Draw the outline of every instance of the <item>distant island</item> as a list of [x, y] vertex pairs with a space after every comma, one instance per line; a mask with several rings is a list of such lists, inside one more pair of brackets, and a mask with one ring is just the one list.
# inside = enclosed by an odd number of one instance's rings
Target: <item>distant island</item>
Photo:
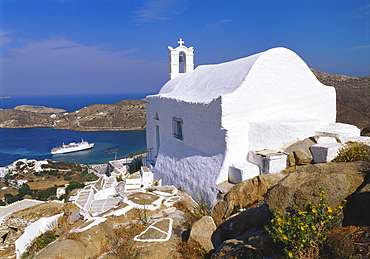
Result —
[[11, 98], [11, 96], [5, 95], [5, 94], [0, 92], [0, 99]]
[[[13, 109], [0, 109], [0, 128], [19, 128], [42, 127], [51, 127], [55, 129], [67, 129], [79, 131], [101, 131], [146, 130], [146, 100], [124, 100], [119, 102], [111, 104], [95, 104], [67, 114], [65, 110], [39, 106], [22, 105], [18, 106]], [[326, 85], [335, 87], [337, 94], [337, 121], [355, 125], [361, 129], [363, 135], [370, 135], [370, 76], [360, 77], [351, 77], [343, 75], [333, 75], [311, 69], [320, 82]], [[11, 98], [1, 93], [0, 92], [0, 98]]]
[[111, 104], [97, 104], [89, 106], [73, 112], [69, 113], [62, 109], [39, 106], [24, 105], [18, 106], [13, 109], [4, 109], [0, 110], [0, 128], [21, 128], [44, 127], [51, 127], [55, 129], [66, 129], [80, 131], [105, 131], [144, 130], [146, 113], [145, 106], [146, 100], [124, 100], [119, 102]]

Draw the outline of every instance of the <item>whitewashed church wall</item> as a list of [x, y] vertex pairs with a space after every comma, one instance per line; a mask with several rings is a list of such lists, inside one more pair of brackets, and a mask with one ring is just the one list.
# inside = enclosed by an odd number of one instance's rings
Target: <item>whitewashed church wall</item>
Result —
[[[181, 187], [192, 195], [196, 199], [200, 192], [209, 199], [211, 203], [215, 202], [217, 192], [215, 188], [216, 183], [224, 158], [224, 153], [226, 148], [225, 141], [225, 132], [221, 128], [220, 118], [221, 114], [220, 99], [216, 99], [208, 105], [203, 104], [187, 103], [179, 100], [156, 97], [149, 97], [147, 108], [147, 144], [148, 148], [156, 149], [156, 144], [155, 127], [159, 125], [160, 131], [160, 146], [156, 161], [154, 172], [155, 179], [162, 179], [164, 185], [172, 184], [177, 187]], [[173, 117], [182, 119], [183, 140], [176, 139], [173, 135], [172, 122]], [[157, 111], [159, 120], [153, 119]]]
[[[222, 126], [229, 131], [233, 128], [238, 121], [244, 124], [245, 129], [250, 124], [249, 132], [239, 134], [249, 135], [247, 143], [243, 143], [249, 150], [267, 148], [280, 148], [284, 145], [313, 135], [320, 126], [335, 122], [336, 110], [335, 89], [320, 83], [306, 65], [294, 52], [281, 48], [268, 50], [255, 62], [242, 86], [235, 91], [222, 97], [223, 112], [222, 117]], [[242, 138], [245, 142], [246, 137]]]

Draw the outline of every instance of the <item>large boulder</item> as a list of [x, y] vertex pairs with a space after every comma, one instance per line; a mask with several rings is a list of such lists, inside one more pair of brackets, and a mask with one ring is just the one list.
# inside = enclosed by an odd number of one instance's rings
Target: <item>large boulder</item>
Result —
[[249, 230], [256, 227], [263, 226], [269, 223], [269, 222], [272, 217], [271, 213], [266, 205], [262, 205], [257, 207], [246, 210], [232, 216], [223, 222], [212, 235], [212, 242], [215, 248], [216, 247], [220, 246], [222, 242], [226, 240], [235, 238], [242, 235]]
[[278, 174], [266, 174], [257, 176], [251, 179], [246, 180], [238, 184], [229, 191], [223, 200], [219, 201], [212, 209], [211, 215], [215, 219], [220, 220], [224, 219], [237, 212], [241, 209], [251, 205], [259, 201], [263, 201], [265, 195], [267, 191], [277, 184], [280, 180], [287, 175], [279, 172]]
[[91, 258], [94, 256], [94, 253], [83, 244], [80, 242], [74, 240], [68, 239], [66, 239], [59, 242], [55, 242], [51, 244], [44, 249], [39, 252], [36, 256], [36, 258], [68, 258], [72, 259]]
[[94, 226], [94, 221], [88, 221], [79, 226], [79, 229], [87, 229], [81, 232], [75, 232], [71, 231], [67, 234], [66, 239], [59, 239], [55, 242], [49, 245], [40, 251], [37, 258], [92, 258], [96, 257], [102, 253], [105, 249], [111, 245], [111, 241], [114, 240], [113, 224], [111, 222], [107, 221], [102, 222]]
[[240, 236], [230, 239], [224, 241], [220, 246], [215, 249], [214, 253], [216, 258], [222, 259], [235, 258], [262, 258], [261, 254], [267, 257], [265, 258], [272, 258], [276, 248], [270, 236], [267, 232], [263, 227], [252, 227], [247, 231]]
[[355, 192], [360, 185], [364, 182], [365, 176], [364, 171], [369, 164], [363, 163], [327, 163], [325, 164], [319, 164], [303, 166], [291, 173], [277, 184], [274, 188], [269, 191], [265, 200], [271, 211], [278, 210], [284, 212], [293, 204], [297, 204], [298, 206], [305, 205], [309, 202], [316, 204], [319, 202], [319, 188], [322, 188], [326, 194], [326, 199], [328, 206], [335, 207], [339, 206], [343, 200]]
[[194, 223], [191, 228], [190, 237], [196, 241], [207, 251], [214, 249], [214, 247], [211, 241], [212, 233], [216, 230], [216, 226], [211, 216], [203, 216], [202, 218]]

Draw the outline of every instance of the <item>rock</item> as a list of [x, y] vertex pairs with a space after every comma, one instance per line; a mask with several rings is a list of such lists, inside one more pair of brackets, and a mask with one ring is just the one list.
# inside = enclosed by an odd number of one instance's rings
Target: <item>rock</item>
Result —
[[250, 245], [245, 244], [242, 240], [232, 239], [225, 241], [215, 252], [216, 258], [224, 259], [233, 258], [258, 258], [256, 253], [255, 255], [255, 252], [256, 248]]
[[[37, 258], [94, 258], [101, 254], [107, 247], [109, 248], [112, 240], [114, 240], [115, 236], [113, 230], [113, 225], [110, 221], [105, 221], [100, 223], [89, 228], [82, 232], [71, 232], [67, 235], [66, 239], [59, 239], [51, 244], [47, 246], [39, 252]], [[88, 221], [81, 226], [82, 228], [86, 227], [94, 221]]]
[[265, 202], [273, 212], [275, 208], [283, 212], [293, 204], [297, 204], [299, 206], [305, 205], [309, 202], [317, 204], [319, 200], [319, 186], [325, 191], [326, 195], [327, 204], [332, 207], [336, 207], [340, 205], [342, 201], [355, 192], [358, 187], [363, 183], [365, 176], [363, 163], [328, 163], [324, 164], [319, 164], [303, 166], [291, 173], [285, 178], [279, 182], [280, 183], [268, 192]]
[[366, 212], [370, 214], [370, 181], [368, 181], [356, 194], [356, 198], [359, 204]]
[[174, 207], [170, 207], [168, 208], [163, 210], [163, 213], [167, 215], [168, 215], [172, 214], [176, 212], [176, 208]]
[[207, 251], [211, 251], [214, 247], [211, 241], [212, 233], [216, 230], [216, 226], [214, 222], [212, 217], [208, 216], [203, 216], [200, 220], [196, 221], [192, 226], [190, 234], [190, 237], [196, 241]]
[[263, 206], [256, 207], [239, 213], [231, 217], [223, 222], [214, 232], [212, 236], [212, 242], [214, 247], [218, 247], [223, 242], [226, 240], [238, 237], [244, 233], [249, 229], [254, 227], [261, 226], [268, 224], [270, 219], [273, 217], [267, 205], [261, 205]]
[[242, 182], [238, 184], [229, 191], [226, 195], [224, 200], [218, 202], [212, 209], [211, 215], [215, 219], [219, 220], [224, 219], [236, 212], [238, 212], [238, 209], [244, 208], [255, 203], [255, 202], [264, 200], [264, 196], [268, 190], [277, 184], [287, 174], [280, 173], [278, 174], [270, 174], [260, 175]]
[[293, 152], [295, 160], [295, 164], [298, 165], [303, 165], [311, 163], [312, 159], [312, 157], [311, 153], [306, 151], [302, 149], [298, 149]]
[[263, 227], [252, 227], [247, 231], [240, 236], [225, 241], [217, 248], [216, 248], [214, 253], [216, 256], [216, 258], [261, 258], [261, 253], [265, 256], [272, 257], [274, 253], [274, 245], [271, 238], [267, 232], [265, 231]]
[[90, 250], [81, 243], [77, 241], [69, 239], [68, 239], [57, 242], [51, 244], [47, 247], [39, 252], [36, 256], [36, 258], [65, 258], [74, 259], [89, 258], [93, 257], [93, 255]]
[[291, 167], [296, 165], [296, 160], [294, 154], [295, 153], [289, 153], [287, 159], [287, 165]]
[[289, 164], [290, 166], [299, 165], [309, 164], [312, 160], [312, 156], [310, 151], [310, 147], [316, 143], [313, 139], [309, 138], [297, 142], [293, 144], [284, 150], [284, 151], [288, 153], [288, 158]]

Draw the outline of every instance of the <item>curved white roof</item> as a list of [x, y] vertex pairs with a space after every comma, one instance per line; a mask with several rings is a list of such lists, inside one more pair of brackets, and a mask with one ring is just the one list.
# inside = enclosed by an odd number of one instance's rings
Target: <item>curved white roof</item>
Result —
[[294, 52], [285, 48], [279, 47], [280, 48], [275, 48], [253, 55], [247, 57], [224, 63], [212, 65], [206, 65], [198, 66], [193, 72], [189, 73], [183, 74], [167, 82], [156, 96], [157, 97], [172, 98], [189, 102], [200, 103], [209, 103], [220, 96], [233, 92], [243, 84], [251, 69], [260, 57], [269, 53], [269, 55], [285, 55], [299, 57]]

